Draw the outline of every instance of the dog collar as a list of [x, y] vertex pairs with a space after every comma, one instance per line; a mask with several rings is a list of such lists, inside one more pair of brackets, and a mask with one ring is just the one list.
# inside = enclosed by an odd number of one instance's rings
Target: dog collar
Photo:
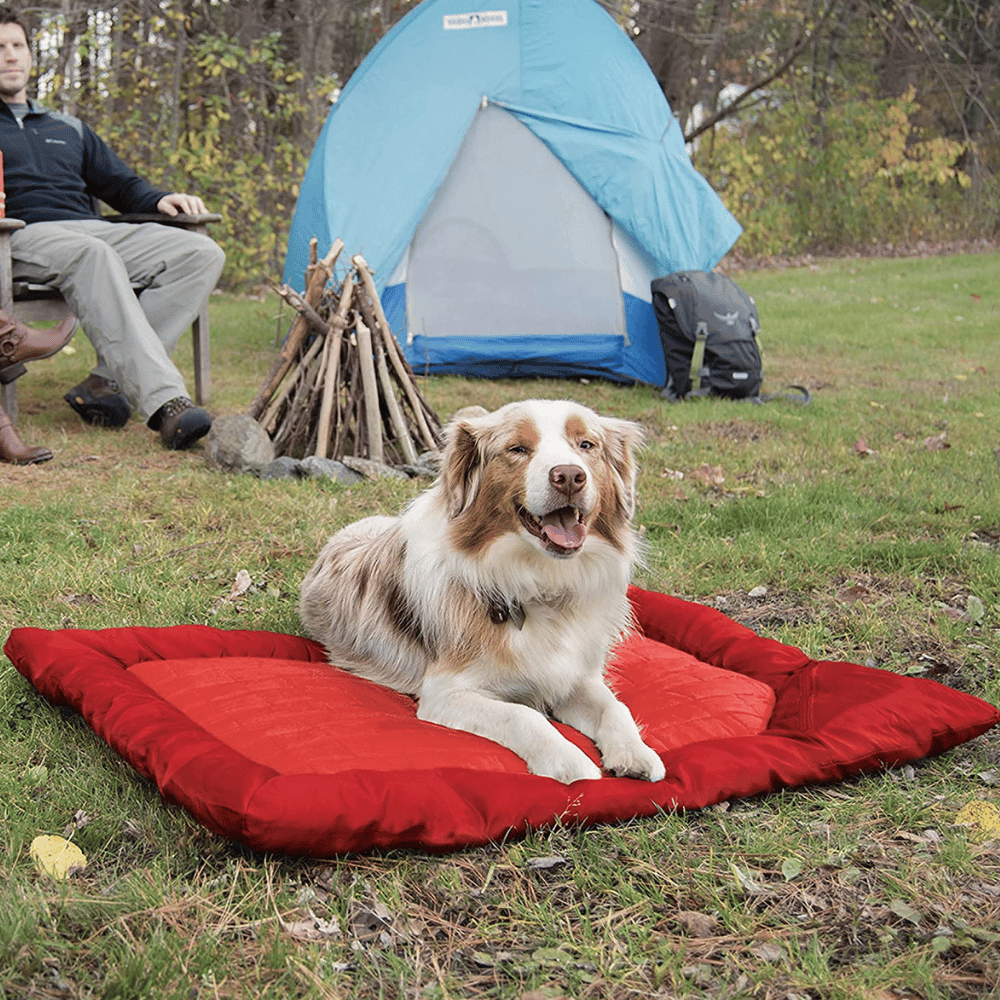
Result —
[[523, 627], [526, 617], [523, 606], [518, 600], [509, 601], [499, 595], [491, 595], [487, 600], [487, 609], [491, 620], [494, 624], [502, 625], [509, 621], [513, 622], [520, 631]]

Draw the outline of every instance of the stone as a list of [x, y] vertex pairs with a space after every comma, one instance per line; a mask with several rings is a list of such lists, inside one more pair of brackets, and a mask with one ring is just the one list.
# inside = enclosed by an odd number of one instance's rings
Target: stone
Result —
[[410, 479], [407, 474], [393, 467], [367, 459], [350, 456], [344, 456], [342, 462], [347, 468], [367, 478], [389, 477], [399, 479]]
[[281, 456], [261, 468], [258, 472], [258, 476], [263, 480], [288, 479], [293, 478], [301, 478], [303, 474], [300, 461], [289, 456]]
[[401, 464], [395, 468], [405, 473], [410, 479], [421, 478], [435, 478], [439, 470], [434, 466], [427, 464], [419, 464], [415, 465]]
[[249, 414], [238, 414], [216, 418], [205, 440], [204, 451], [205, 462], [209, 467], [226, 472], [246, 472], [259, 470], [274, 460], [274, 446], [267, 433]]
[[300, 464], [302, 474], [311, 477], [326, 477], [344, 484], [351, 484], [361, 481], [365, 478], [361, 473], [351, 470], [343, 463], [332, 459], [322, 458], [313, 455], [303, 459]]

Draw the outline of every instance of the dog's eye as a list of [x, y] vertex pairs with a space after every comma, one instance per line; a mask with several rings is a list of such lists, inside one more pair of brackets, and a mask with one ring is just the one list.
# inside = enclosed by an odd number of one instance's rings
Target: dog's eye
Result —
[[513, 445], [508, 448], [508, 453], [518, 455], [523, 455], [528, 454], [528, 448], [523, 445]]
[[580, 441], [578, 447], [582, 450], [590, 450], [596, 447], [595, 443], [587, 439], [585, 439]]

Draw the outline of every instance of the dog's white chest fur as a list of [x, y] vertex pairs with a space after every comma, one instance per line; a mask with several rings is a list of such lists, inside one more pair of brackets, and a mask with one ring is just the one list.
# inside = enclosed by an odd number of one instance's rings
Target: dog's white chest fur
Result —
[[327, 647], [331, 662], [418, 698], [420, 718], [492, 738], [522, 756], [532, 772], [567, 781], [600, 777], [600, 769], [547, 721], [545, 712], [591, 736], [601, 750], [605, 770], [658, 781], [665, 774], [658, 756], [644, 744], [630, 715], [605, 685], [603, 675], [610, 649], [630, 625], [626, 593], [637, 544], [631, 525], [638, 427], [568, 402], [535, 400], [508, 405], [491, 414], [480, 408], [460, 412], [447, 428], [441, 478], [398, 518], [372, 517], [348, 526], [331, 538], [303, 583], [300, 610], [307, 631]]

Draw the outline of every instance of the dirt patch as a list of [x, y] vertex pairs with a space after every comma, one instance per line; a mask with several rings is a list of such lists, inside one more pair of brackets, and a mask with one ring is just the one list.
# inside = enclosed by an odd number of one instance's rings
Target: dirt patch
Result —
[[726, 422], [715, 424], [710, 424], [704, 427], [704, 433], [708, 436], [737, 443], [745, 443], [759, 441], [771, 436], [775, 429], [772, 425], [743, 420], [734, 419]]
[[[981, 696], [985, 684], [1000, 668], [992, 659], [993, 635], [972, 617], [969, 591], [959, 579], [929, 577], [924, 579], [886, 577], [854, 572], [833, 577], [828, 588], [805, 593], [762, 587], [749, 592], [730, 591], [695, 599], [759, 634], [795, 644], [787, 630], [822, 623], [824, 631], [837, 638], [828, 655], [832, 659], [846, 659], [912, 676], [929, 678], [951, 687]], [[954, 622], [963, 623], [965, 632], [954, 638]]]

